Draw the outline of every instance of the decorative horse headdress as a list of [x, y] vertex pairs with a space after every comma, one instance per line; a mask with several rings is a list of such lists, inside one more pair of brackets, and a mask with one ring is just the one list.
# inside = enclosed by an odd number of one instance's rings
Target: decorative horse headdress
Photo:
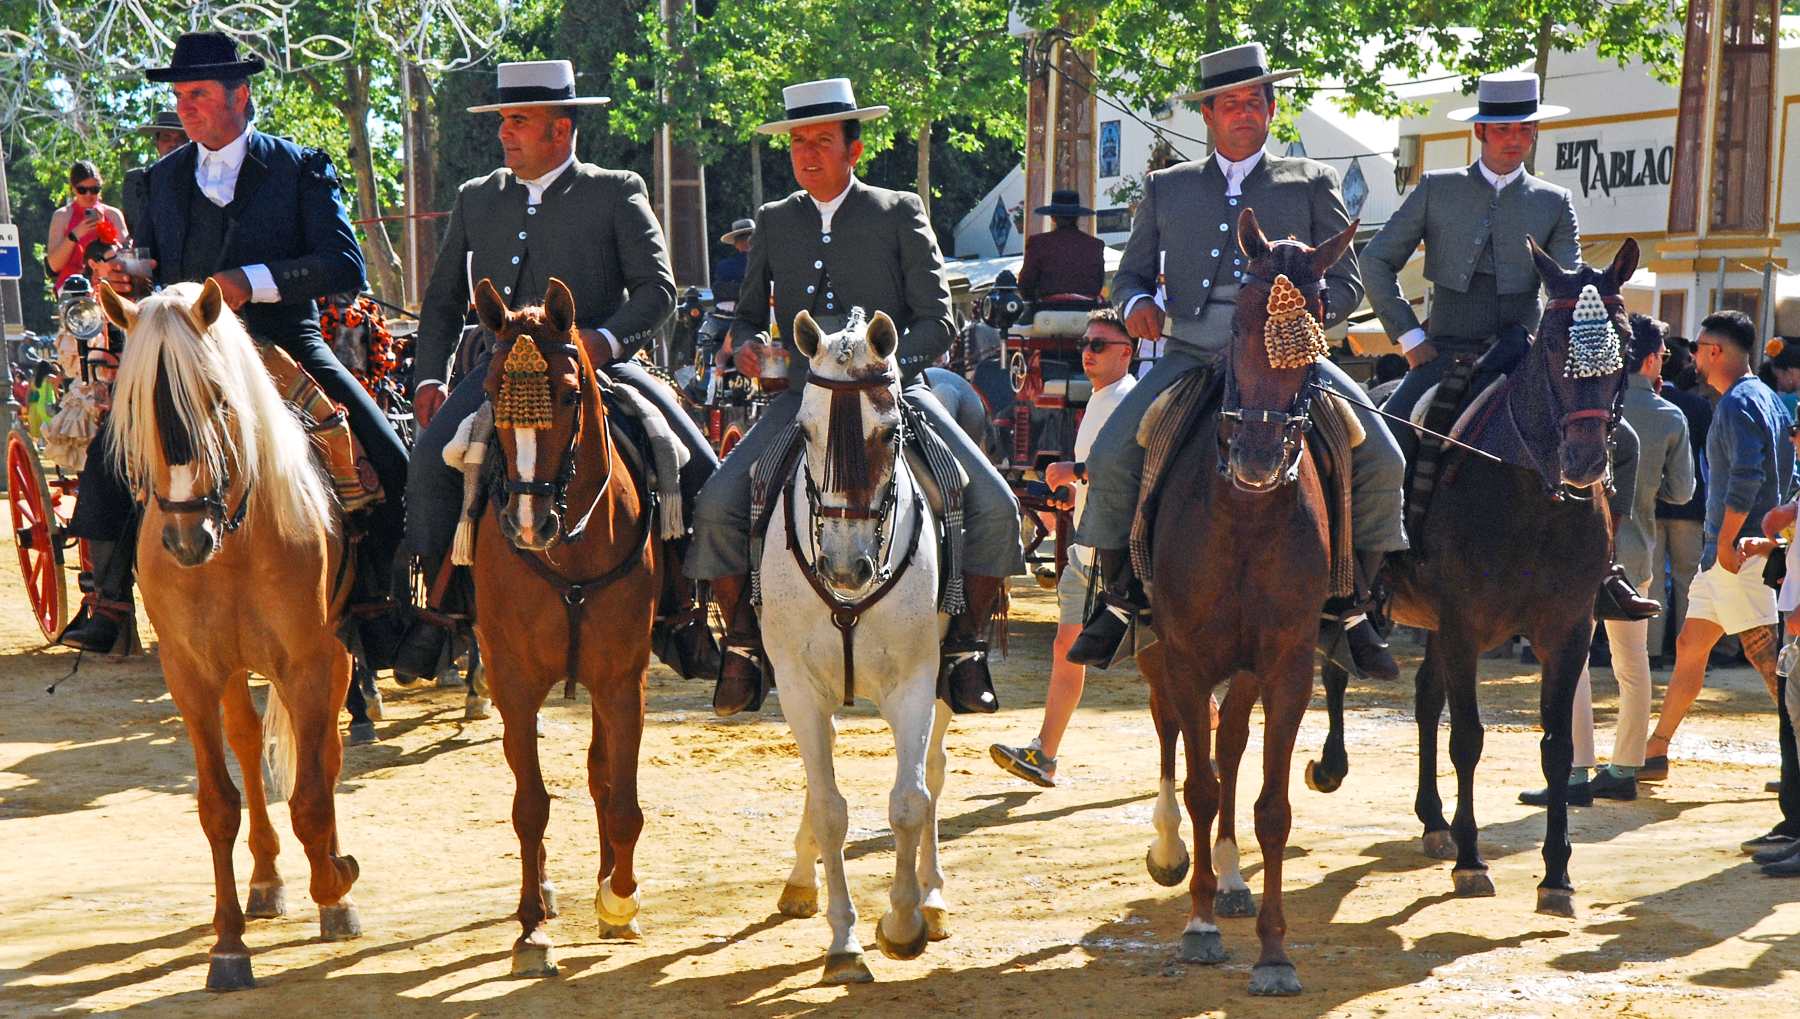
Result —
[[1308, 310], [1305, 297], [1285, 274], [1278, 274], [1273, 283], [1266, 303], [1265, 344], [1270, 365], [1273, 369], [1296, 369], [1306, 367], [1328, 352], [1323, 328]]
[[1624, 367], [1623, 355], [1617, 329], [1596, 287], [1590, 284], [1584, 286], [1576, 302], [1569, 331], [1570, 342], [1568, 356], [1565, 362], [1565, 378], [1595, 378], [1619, 373]]
[[494, 426], [498, 428], [546, 430], [552, 426], [550, 388], [547, 363], [530, 334], [519, 334], [503, 365], [504, 374], [494, 412]]

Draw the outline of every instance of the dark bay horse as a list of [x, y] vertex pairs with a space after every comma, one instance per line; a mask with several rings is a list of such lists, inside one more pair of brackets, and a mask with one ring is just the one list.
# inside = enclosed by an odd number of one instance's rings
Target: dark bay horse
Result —
[[[1551, 798], [1543, 854], [1546, 872], [1538, 888], [1538, 912], [1572, 917], [1566, 789], [1572, 759], [1571, 716], [1575, 690], [1593, 634], [1593, 595], [1610, 564], [1607, 499], [1608, 440], [1625, 380], [1623, 352], [1630, 332], [1619, 289], [1637, 268], [1638, 245], [1628, 238], [1608, 268], [1566, 271], [1533, 244], [1531, 249], [1550, 301], [1524, 364], [1477, 411], [1462, 438], [1511, 462], [1502, 464], [1456, 449], [1446, 450], [1435, 495], [1408, 552], [1390, 557], [1387, 570], [1395, 621], [1431, 631], [1414, 690], [1420, 749], [1416, 814], [1424, 826], [1424, 849], [1433, 858], [1454, 859], [1453, 886], [1462, 897], [1495, 894], [1478, 848], [1473, 776], [1483, 748], [1483, 730], [1476, 703], [1478, 655], [1516, 634], [1527, 635], [1541, 664], [1541, 764]], [[1332, 723], [1322, 762], [1308, 768], [1307, 783], [1327, 793], [1337, 788], [1348, 769], [1342, 739], [1343, 672], [1328, 665], [1324, 674]], [[1436, 782], [1438, 723], [1447, 699], [1451, 713], [1450, 754], [1457, 772], [1457, 806], [1453, 823], [1446, 823]]]
[[637, 799], [637, 761], [644, 719], [646, 676], [663, 561], [650, 490], [631, 468], [609, 427], [597, 374], [576, 332], [574, 299], [562, 281], [551, 279], [543, 306], [510, 311], [487, 279], [476, 290], [476, 314], [497, 339], [486, 384], [503, 465], [502, 489], [479, 522], [473, 568], [476, 585], [476, 628], [493, 700], [503, 719], [505, 754], [516, 781], [512, 818], [520, 843], [522, 883], [518, 917], [523, 929], [511, 952], [514, 975], [551, 975], [557, 971], [543, 921], [557, 913], [555, 892], [546, 874], [545, 832], [550, 800], [540, 770], [536, 716], [549, 690], [568, 676], [588, 686], [594, 728], [588, 756], [589, 787], [597, 815], [602, 860], [595, 906], [602, 937], [636, 937], [639, 899], [633, 852], [644, 821]]
[[[1264, 898], [1256, 925], [1262, 948], [1249, 985], [1253, 994], [1296, 994], [1302, 989], [1284, 947], [1286, 924], [1282, 906], [1283, 857], [1290, 826], [1288, 779], [1292, 748], [1311, 694], [1319, 605], [1325, 602], [1330, 581], [1328, 513], [1320, 479], [1307, 449], [1308, 414], [1315, 397], [1313, 362], [1324, 354], [1322, 277], [1350, 248], [1356, 224], [1315, 249], [1292, 239], [1269, 242], [1248, 208], [1240, 216], [1238, 238], [1250, 261], [1238, 301], [1223, 404], [1183, 446], [1163, 483], [1154, 535], [1155, 628], [1162, 641], [1161, 661], [1147, 655], [1152, 707], [1162, 751], [1160, 791], [1155, 815], [1158, 838], [1146, 860], [1153, 879], [1164, 885], [1178, 884], [1188, 867], [1174, 795], [1174, 745], [1179, 732], [1187, 752], [1186, 803], [1195, 831], [1190, 917], [1180, 945], [1183, 960], [1215, 964], [1227, 958], [1216, 922], [1217, 913], [1248, 915], [1251, 895], [1239, 876], [1233, 817], [1237, 769], [1248, 738], [1250, 708], [1260, 699], [1265, 714], [1264, 784], [1255, 804], [1255, 828], [1264, 866]], [[1219, 729], [1218, 777], [1209, 762], [1210, 697], [1215, 686], [1230, 681]], [[1211, 850], [1207, 843], [1215, 813], [1220, 817], [1219, 843]], [[1215, 862], [1231, 887], [1219, 889]]]

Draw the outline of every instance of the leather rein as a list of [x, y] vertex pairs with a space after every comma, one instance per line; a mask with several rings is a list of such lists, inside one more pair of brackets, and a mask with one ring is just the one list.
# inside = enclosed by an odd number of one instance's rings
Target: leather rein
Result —
[[[829, 611], [831, 621], [840, 634], [843, 660], [845, 707], [855, 704], [855, 669], [854, 636], [862, 615], [882, 600], [897, 584], [912, 563], [924, 529], [924, 504], [918, 486], [914, 487], [912, 503], [919, 523], [899, 562], [890, 570], [883, 570], [880, 583], [869, 594], [854, 602], [843, 601], [819, 575], [816, 565], [818, 539], [824, 519], [875, 520], [879, 539], [877, 553], [891, 549], [892, 530], [882, 528], [892, 518], [892, 527], [898, 527], [898, 477], [905, 464], [900, 452], [905, 438], [896, 431], [894, 462], [886, 494], [873, 506], [826, 507], [819, 504], [819, 494], [802, 454], [799, 470], [804, 479], [813, 526], [813, 561], [809, 562], [800, 548], [794, 510], [795, 501], [791, 483], [783, 499], [788, 548], [802, 574]], [[842, 380], [828, 379], [809, 372], [806, 384], [837, 392], [887, 389], [894, 385], [895, 379], [886, 373], [865, 379]]]

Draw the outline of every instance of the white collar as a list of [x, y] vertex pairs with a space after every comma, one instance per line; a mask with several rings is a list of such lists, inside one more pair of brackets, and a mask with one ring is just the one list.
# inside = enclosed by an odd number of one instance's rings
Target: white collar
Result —
[[823, 233], [829, 233], [834, 215], [844, 202], [855, 180], [853, 175], [843, 189], [837, 196], [827, 201], [822, 202], [807, 193], [809, 197], [818, 209], [821, 217], [821, 228]]
[[247, 154], [247, 143], [252, 130], [251, 126], [246, 126], [245, 130], [235, 139], [218, 150], [209, 149], [203, 143], [195, 142], [199, 155], [199, 163], [203, 164], [210, 160], [220, 160], [226, 166], [232, 168], [240, 168]]
[[1264, 154], [1261, 149], [1241, 161], [1231, 161], [1220, 152], [1215, 150], [1214, 159], [1227, 180], [1227, 196], [1235, 196], [1241, 194], [1241, 183], [1261, 160]]
[[1524, 165], [1522, 164], [1506, 175], [1498, 175], [1487, 166], [1484, 161], [1478, 159], [1477, 164], [1482, 175], [1497, 191], [1503, 189], [1521, 177], [1524, 173]]
[[519, 179], [528, 190], [528, 204], [533, 205], [539, 204], [545, 191], [577, 160], [572, 148], [570, 155], [559, 165], [544, 174], [532, 179]]

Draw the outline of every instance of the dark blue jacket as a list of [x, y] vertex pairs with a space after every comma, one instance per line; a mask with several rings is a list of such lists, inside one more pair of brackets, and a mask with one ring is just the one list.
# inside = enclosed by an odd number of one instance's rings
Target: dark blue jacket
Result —
[[196, 144], [190, 141], [149, 168], [149, 199], [142, 223], [131, 223], [136, 244], [150, 249], [157, 262], [156, 283], [199, 282], [216, 269], [266, 264], [281, 295], [279, 303], [248, 303], [239, 311], [251, 336], [285, 346], [320, 334], [315, 299], [328, 294], [362, 291], [364, 284], [364, 261], [340, 197], [341, 185], [326, 153], [252, 130], [232, 202], [225, 207], [228, 223], [223, 251], [216, 266], [183, 266], [182, 261], [188, 213], [195, 190]]
[[742, 283], [746, 274], [748, 259], [745, 253], [735, 251], [719, 261], [713, 271], [711, 278], [714, 301], [737, 301]]
[[1687, 419], [1689, 440], [1696, 470], [1696, 485], [1692, 498], [1681, 504], [1673, 504], [1658, 500], [1655, 513], [1657, 519], [1670, 519], [1704, 521], [1707, 502], [1704, 460], [1707, 440], [1713, 412], [1711, 402], [1703, 396], [1685, 391], [1665, 380], [1659, 394], [1682, 410]]

